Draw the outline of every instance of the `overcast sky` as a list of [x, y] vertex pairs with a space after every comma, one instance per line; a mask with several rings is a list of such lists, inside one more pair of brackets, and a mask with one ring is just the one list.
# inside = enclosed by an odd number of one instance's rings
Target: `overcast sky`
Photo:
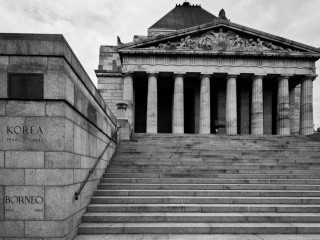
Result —
[[[132, 41], [133, 35], [146, 35], [149, 27], [172, 9], [178, 4], [184, 3], [182, 0], [66, 0], [0, 0], [0, 32], [41, 33], [59, 33], [63, 34], [84, 67], [95, 84], [98, 82], [94, 72], [98, 65], [99, 51], [100, 45], [116, 45], [116, 36], [120, 36], [123, 43]], [[189, 3], [194, 4], [200, 4], [205, 9], [217, 16], [221, 8], [225, 9], [227, 17], [233, 22], [293, 40], [316, 47], [320, 47], [320, 0], [315, 0], [194, 0]], [[314, 83], [314, 118], [316, 127], [320, 127], [320, 77]], [[317, 61], [317, 68], [320, 69], [320, 61]]]

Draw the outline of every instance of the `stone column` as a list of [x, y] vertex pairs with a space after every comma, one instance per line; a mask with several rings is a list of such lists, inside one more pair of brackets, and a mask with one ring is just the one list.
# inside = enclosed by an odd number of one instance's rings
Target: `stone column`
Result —
[[200, 95], [200, 122], [199, 133], [202, 134], [209, 134], [211, 133], [210, 126], [210, 75], [203, 75], [201, 76]]
[[183, 75], [179, 74], [177, 74], [176, 76], [175, 74], [174, 87], [173, 107], [173, 117], [172, 132], [175, 133], [184, 133], [184, 90], [183, 79]]
[[234, 75], [228, 75], [226, 79], [227, 80], [226, 89], [226, 134], [230, 135], [234, 135], [237, 134], [237, 101], [236, 80], [236, 76]]
[[125, 73], [123, 76], [124, 80], [123, 99], [128, 105], [125, 116], [132, 128], [134, 128], [133, 123], [134, 119], [133, 112], [134, 105], [133, 107], [133, 74], [131, 73]]
[[251, 121], [251, 134], [254, 135], [262, 135], [263, 133], [263, 76], [255, 76], [253, 77], [252, 88], [252, 100]]
[[313, 133], [313, 81], [313, 77], [308, 76], [304, 78], [303, 77], [301, 84], [301, 91], [300, 120], [300, 135], [308, 135]]
[[290, 135], [299, 135], [300, 133], [300, 98], [301, 90], [301, 86], [300, 84], [294, 87], [290, 88], [289, 89], [289, 99], [290, 117], [289, 115], [290, 121]]
[[289, 85], [288, 80], [289, 82], [289, 77], [287, 76], [280, 76], [278, 80], [278, 92], [277, 94], [278, 98], [277, 107], [277, 134], [280, 135], [290, 135], [290, 129], [289, 108]]
[[146, 126], [147, 124], [146, 131], [148, 133], [157, 133], [157, 126], [158, 128], [157, 119], [157, 111], [158, 113], [157, 107], [158, 109], [157, 100], [157, 74], [151, 72], [148, 76], [148, 84], [147, 103], [147, 121]]

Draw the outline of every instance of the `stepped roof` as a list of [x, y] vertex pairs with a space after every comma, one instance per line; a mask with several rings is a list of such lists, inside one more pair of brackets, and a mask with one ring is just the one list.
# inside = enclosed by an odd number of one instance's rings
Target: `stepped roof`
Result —
[[159, 29], [174, 30], [178, 30], [187, 28], [207, 23], [212, 22], [217, 17], [207, 11], [202, 9], [200, 5], [192, 5], [188, 2], [184, 2], [181, 6], [180, 4], [176, 5], [174, 9], [173, 9], [168, 13], [149, 28], [150, 29]]

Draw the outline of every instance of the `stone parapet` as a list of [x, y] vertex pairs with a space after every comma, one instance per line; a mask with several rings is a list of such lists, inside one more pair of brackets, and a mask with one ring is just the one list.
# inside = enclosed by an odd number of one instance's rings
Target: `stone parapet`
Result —
[[[7, 238], [71, 239], [76, 235], [78, 226], [94, 191], [116, 148], [120, 133], [105, 153], [81, 194], [79, 200], [75, 200], [74, 195], [92, 168], [116, 129], [118, 123], [78, 61], [62, 35], [0, 34], [0, 83], [1, 87], [0, 94], [0, 239]], [[43, 83], [35, 87], [44, 95], [35, 95], [28, 93], [26, 98], [21, 98], [21, 94], [30, 90], [30, 85], [35, 75]], [[28, 82], [21, 91], [18, 83], [13, 81], [14, 77], [20, 78], [25, 76]]]
[[[63, 58], [67, 64], [68, 68], [72, 70], [74, 74], [87, 90], [88, 94], [90, 94], [106, 113], [115, 121], [115, 118], [104, 101], [73, 51], [62, 34], [28, 34], [6, 33], [0, 33], [0, 54], [1, 52], [0, 66], [1, 74], [5, 74], [2, 70], [8, 70], [8, 72], [43, 72], [44, 70], [51, 71], [60, 71], [61, 64], [60, 63], [61, 59], [59, 59], [57, 64], [48, 62], [54, 58]], [[6, 90], [4, 84], [0, 80], [0, 83], [3, 87], [0, 93]], [[23, 56], [29, 57], [29, 60], [23, 60]], [[10, 67], [7, 69], [9, 58], [10, 56]], [[0, 99], [4, 97], [0, 95]], [[14, 56], [20, 56], [15, 58]], [[34, 57], [31, 60], [30, 57]]]

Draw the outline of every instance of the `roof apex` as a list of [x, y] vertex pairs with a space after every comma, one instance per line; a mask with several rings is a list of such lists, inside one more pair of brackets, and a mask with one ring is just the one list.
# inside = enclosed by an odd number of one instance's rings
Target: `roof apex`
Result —
[[211, 22], [217, 17], [202, 8], [201, 5], [194, 4], [190, 4], [190, 3], [186, 1], [182, 4], [177, 4], [173, 9], [154, 24], [148, 29], [148, 33], [155, 31], [159, 32], [159, 29], [163, 30], [166, 32], [171, 31], [175, 31], [200, 25]]

